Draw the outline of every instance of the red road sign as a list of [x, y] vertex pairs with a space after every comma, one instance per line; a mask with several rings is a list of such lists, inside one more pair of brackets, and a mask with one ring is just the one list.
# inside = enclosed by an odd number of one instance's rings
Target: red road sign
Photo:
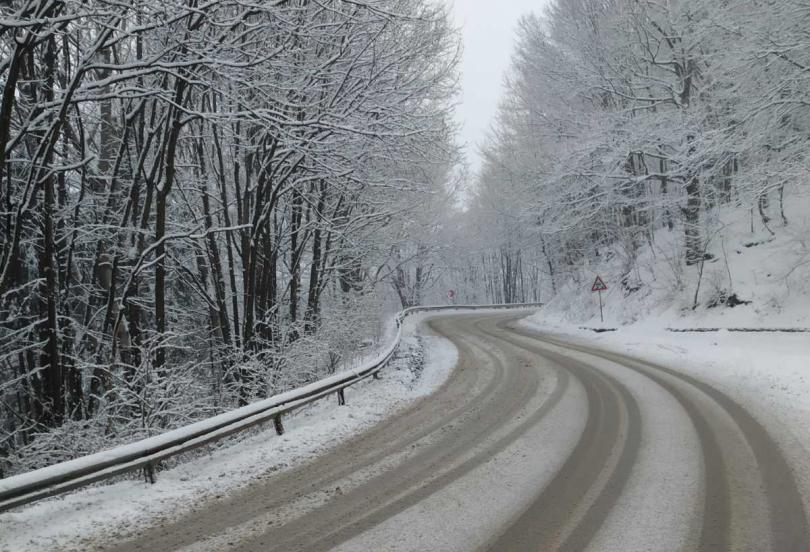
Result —
[[608, 289], [606, 285], [603, 281], [600, 276], [597, 276], [596, 279], [593, 284], [592, 287], [591, 291], [593, 292], [604, 291]]
[[454, 299], [456, 294], [455, 290], [451, 290], [448, 290], [447, 295], [450, 300]]

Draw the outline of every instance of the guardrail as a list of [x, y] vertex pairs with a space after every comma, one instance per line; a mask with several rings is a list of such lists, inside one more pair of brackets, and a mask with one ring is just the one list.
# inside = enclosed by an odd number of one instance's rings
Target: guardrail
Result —
[[0, 480], [0, 512], [73, 490], [86, 485], [143, 468], [151, 482], [155, 482], [155, 465], [162, 460], [198, 448], [265, 422], [272, 420], [278, 435], [283, 433], [282, 415], [332, 394], [337, 394], [339, 404], [345, 404], [344, 389], [369, 377], [375, 377], [389, 362], [399, 347], [403, 323], [408, 316], [426, 312], [534, 308], [541, 307], [540, 303], [502, 305], [459, 305], [414, 307], [403, 311], [396, 317], [397, 331], [395, 339], [375, 358], [362, 367], [342, 372], [307, 385], [195, 423], [152, 437], [104, 451]]

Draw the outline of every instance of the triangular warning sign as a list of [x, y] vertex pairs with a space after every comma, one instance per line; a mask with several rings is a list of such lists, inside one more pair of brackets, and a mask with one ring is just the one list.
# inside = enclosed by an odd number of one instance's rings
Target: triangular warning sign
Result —
[[592, 292], [603, 291], [604, 291], [608, 289], [606, 285], [603, 281], [600, 276], [597, 276], [592, 286]]

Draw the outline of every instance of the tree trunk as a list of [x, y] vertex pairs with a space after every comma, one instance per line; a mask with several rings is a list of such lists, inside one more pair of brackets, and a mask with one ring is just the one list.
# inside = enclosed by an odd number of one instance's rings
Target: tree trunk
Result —
[[322, 245], [321, 241], [323, 214], [325, 207], [327, 192], [326, 182], [322, 179], [319, 185], [319, 194], [317, 206], [317, 213], [314, 215], [319, 219], [313, 234], [312, 257], [310, 265], [309, 287], [305, 317], [305, 330], [310, 334], [314, 332], [317, 326], [319, 317], [319, 307], [321, 270]]
[[[166, 350], [162, 342], [166, 336], [167, 330], [166, 307], [166, 243], [165, 245], [167, 199], [171, 191], [175, 175], [176, 150], [182, 126], [182, 114], [178, 107], [174, 107], [169, 137], [167, 141], [165, 157], [166, 161], [165, 181], [162, 187], [158, 188], [156, 202], [155, 241], [157, 245], [155, 252], [156, 257], [155, 272], [155, 317], [158, 339], [161, 340], [156, 349], [154, 365], [159, 372], [163, 369], [166, 359]], [[182, 105], [186, 87], [186, 79], [178, 78], [175, 83], [174, 106]]]
[[[42, 228], [40, 250], [40, 286], [39, 295], [45, 322], [40, 328], [40, 337], [45, 344], [40, 359], [41, 366], [45, 369], [44, 399], [47, 406], [43, 422], [51, 426], [60, 426], [64, 418], [64, 377], [59, 352], [59, 329], [57, 311], [58, 289], [58, 269], [55, 263], [55, 240], [53, 214], [55, 201], [55, 178], [50, 172], [52, 157], [50, 149], [39, 172], [48, 173], [42, 180], [43, 201], [41, 209]], [[56, 58], [56, 41], [52, 35], [47, 42], [44, 60], [46, 76], [43, 97], [44, 101], [52, 101]]]

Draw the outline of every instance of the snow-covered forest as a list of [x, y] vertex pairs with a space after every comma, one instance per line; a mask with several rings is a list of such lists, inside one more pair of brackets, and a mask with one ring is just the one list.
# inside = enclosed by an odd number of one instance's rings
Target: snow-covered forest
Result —
[[[447, 286], [459, 289], [460, 301], [546, 301], [570, 321], [599, 320], [599, 308], [589, 289], [597, 272], [608, 280], [616, 323], [636, 321], [651, 310], [671, 308], [689, 317], [718, 305], [717, 313], [750, 299], [749, 312], [761, 322], [797, 304], [807, 305], [810, 256], [809, 148], [810, 54], [810, 4], [805, 0], [760, 1], [756, 0], [558, 0], [543, 14], [524, 17], [519, 25], [499, 113], [483, 149], [484, 163], [466, 213], [454, 216], [447, 233], [461, 245], [446, 278]], [[796, 316], [780, 319], [780, 323], [797, 323]]]
[[21, 472], [179, 426], [320, 377], [354, 354], [361, 354], [378, 331], [379, 313], [410, 245], [404, 238], [415, 216], [449, 202], [444, 183], [457, 160], [452, 113], [459, 45], [445, 8], [424, 0], [339, 0], [207, 1], [9, 0], [0, 3], [0, 396], [0, 476]]

